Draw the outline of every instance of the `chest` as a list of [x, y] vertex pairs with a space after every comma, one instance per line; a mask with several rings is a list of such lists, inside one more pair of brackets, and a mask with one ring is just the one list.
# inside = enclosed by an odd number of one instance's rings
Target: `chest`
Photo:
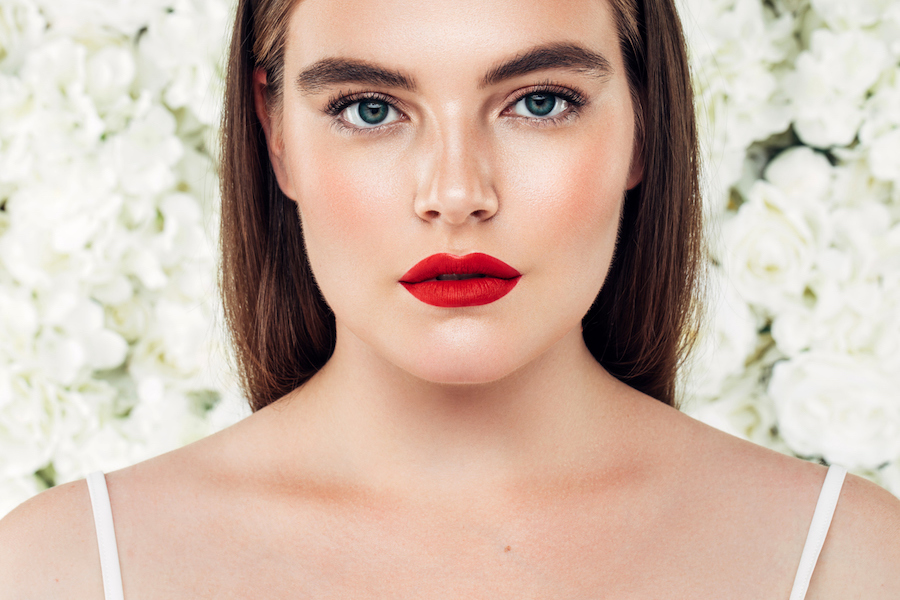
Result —
[[127, 527], [118, 535], [125, 595], [130, 600], [165, 598], [346, 598], [363, 599], [524, 598], [787, 598], [806, 534], [790, 516], [770, 515], [662, 500], [627, 512], [604, 503], [576, 502], [554, 507], [513, 507], [509, 510], [474, 506], [419, 506], [414, 509], [337, 511], [311, 506], [299, 511], [274, 510], [196, 513], [192, 518]]

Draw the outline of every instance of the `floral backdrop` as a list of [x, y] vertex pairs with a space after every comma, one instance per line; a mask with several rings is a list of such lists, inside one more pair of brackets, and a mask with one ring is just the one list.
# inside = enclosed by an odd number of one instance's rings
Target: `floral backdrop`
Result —
[[[115, 470], [195, 441], [250, 414], [231, 373], [216, 296], [217, 181], [215, 144], [223, 86], [223, 58], [233, 6], [232, 0], [0, 0], [0, 515], [49, 486], [78, 479], [96, 469]], [[810, 460], [839, 463], [900, 495], [900, 3], [896, 0], [677, 0], [689, 41], [703, 148], [710, 278], [703, 293], [709, 308], [696, 351], [681, 381], [684, 411], [731, 434]]]

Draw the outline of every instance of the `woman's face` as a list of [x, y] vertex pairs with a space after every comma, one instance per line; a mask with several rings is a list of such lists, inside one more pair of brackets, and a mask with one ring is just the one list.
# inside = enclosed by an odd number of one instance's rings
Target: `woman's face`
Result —
[[[607, 0], [339, 0], [302, 0], [291, 15], [287, 36], [282, 110], [267, 127], [270, 152], [282, 191], [297, 203], [312, 271], [338, 323], [338, 345], [426, 380], [444, 383], [483, 383], [500, 379], [580, 334], [580, 323], [600, 289], [612, 258], [624, 191], [639, 183], [641, 166], [635, 152], [635, 118], [613, 16]], [[412, 267], [429, 256], [443, 253], [459, 256], [480, 252], [499, 259], [522, 274], [510, 291], [493, 302], [467, 306], [437, 306], [416, 296], [401, 281]]]

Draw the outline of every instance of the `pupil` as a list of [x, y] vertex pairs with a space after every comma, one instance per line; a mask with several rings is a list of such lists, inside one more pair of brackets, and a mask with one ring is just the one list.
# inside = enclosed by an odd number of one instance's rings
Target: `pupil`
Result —
[[548, 114], [553, 110], [555, 103], [555, 96], [546, 94], [530, 94], [526, 99], [526, 105], [529, 111], [538, 116], [544, 116]]
[[358, 111], [361, 118], [368, 124], [377, 124], [386, 118], [388, 111], [388, 105], [383, 102], [372, 101], [368, 102], [360, 103]]

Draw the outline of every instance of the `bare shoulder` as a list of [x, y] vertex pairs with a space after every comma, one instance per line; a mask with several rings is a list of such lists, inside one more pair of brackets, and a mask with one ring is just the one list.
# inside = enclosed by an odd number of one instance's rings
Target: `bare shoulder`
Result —
[[[685, 424], [683, 437], [691, 443], [687, 454], [696, 465], [703, 465], [720, 491], [722, 481], [740, 491], [748, 501], [741, 509], [752, 515], [758, 506], [759, 547], [772, 549], [779, 538], [789, 541], [783, 558], [796, 568], [800, 548], [804, 543], [825, 476], [826, 467], [785, 455], [718, 431], [697, 421]], [[900, 500], [881, 487], [859, 476], [847, 473], [822, 551], [816, 564], [806, 598], [812, 600], [863, 598], [873, 600], [900, 599]], [[784, 535], [789, 528], [794, 533]]]
[[879, 486], [855, 475], [847, 474], [828, 534], [810, 584], [808, 599], [864, 598], [875, 600], [900, 598], [900, 512], [900, 500]]
[[91, 503], [86, 480], [82, 479], [54, 487], [31, 498], [17, 507], [0, 521], [0, 600], [35, 600], [56, 598], [93, 599], [103, 598], [103, 587]]

